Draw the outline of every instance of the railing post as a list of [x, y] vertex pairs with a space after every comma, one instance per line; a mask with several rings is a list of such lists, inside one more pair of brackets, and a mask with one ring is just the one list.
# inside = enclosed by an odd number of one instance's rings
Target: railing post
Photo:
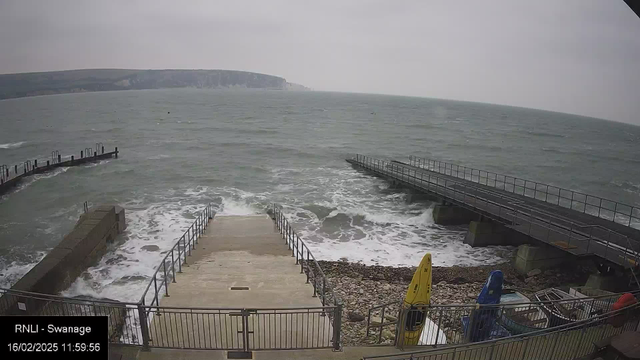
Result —
[[167, 261], [163, 260], [163, 265], [164, 279], [163, 279], [165, 287], [165, 294], [167, 297], [169, 296], [167, 280], [166, 262]]
[[602, 205], [602, 198], [600, 198], [599, 200], [598, 215], [598, 219], [600, 216]]
[[440, 338], [439, 334], [439, 330], [441, 325], [443, 312], [444, 308], [440, 308], [440, 312], [438, 320], [438, 326], [436, 329], [436, 338], [434, 346], [435, 348], [438, 344], [439, 338]]
[[333, 337], [333, 351], [341, 351], [341, 330], [342, 304], [340, 303], [336, 305], [334, 312], [333, 327], [334, 332]]
[[138, 314], [140, 325], [142, 336], [142, 345], [144, 351], [149, 351], [149, 340], [150, 338], [148, 329], [147, 316], [143, 305], [139, 303], [137, 306]]
[[576, 344], [576, 351], [573, 357], [571, 358], [573, 359], [577, 358], [581, 347], [581, 343], [584, 336], [585, 331], [587, 323], [585, 323], [582, 328], [580, 339]]
[[[309, 267], [310, 255], [310, 251], [307, 247], [307, 259], [306, 263], [307, 267], [306, 278], [306, 282], [308, 285], [309, 281]], [[314, 288], [314, 296], [315, 294], [315, 286]]]
[[183, 234], [182, 238], [183, 242], [183, 248], [184, 260], [184, 264], [187, 265], [187, 249], [186, 238], [184, 234]]
[[298, 236], [296, 234], [296, 249], [295, 253], [296, 265], [300, 264], [299, 263], [298, 255], [299, 245], [300, 240]]
[[183, 272], [181, 271], [182, 263], [182, 259], [180, 247], [180, 240], [179, 238], [177, 246], [178, 252], [178, 262], [179, 268], [178, 273], [179, 273]]
[[326, 279], [324, 276], [322, 279], [323, 288], [322, 286], [322, 306], [326, 306]]
[[[157, 274], [154, 274], [153, 278], [154, 284], [154, 290], [155, 295], [154, 297], [156, 301], [156, 305], [159, 305], [158, 295], [157, 280]], [[151, 304], [152, 306], [153, 304], [153, 300]]]
[[[291, 248], [292, 252], [291, 257], [294, 257], [295, 255], [296, 240], [295, 242], [296, 235], [293, 231], [293, 229], [292, 228], [291, 237]], [[296, 265], [297, 263], [297, 257], [296, 259]]]
[[176, 279], [175, 264], [174, 255], [174, 251], [172, 248], [171, 252], [172, 264], [172, 272], [173, 278], [172, 282], [175, 283], [176, 283]]
[[303, 247], [300, 251], [299, 257], [300, 257], [299, 263], [300, 265], [300, 274], [303, 274], [304, 272], [304, 258], [303, 254], [304, 248], [304, 244], [303, 242]]

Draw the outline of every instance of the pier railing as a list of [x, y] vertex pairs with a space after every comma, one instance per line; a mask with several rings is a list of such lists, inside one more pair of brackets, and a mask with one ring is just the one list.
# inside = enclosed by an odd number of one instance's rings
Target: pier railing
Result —
[[182, 266], [187, 264], [187, 257], [191, 255], [197, 244], [199, 238], [205, 231], [208, 226], [209, 222], [215, 215], [212, 204], [208, 204], [205, 208], [196, 215], [196, 219], [178, 240], [166, 255], [152, 276], [140, 300], [141, 305], [154, 305], [158, 306], [162, 295], [169, 296], [169, 283], [176, 283], [176, 273], [182, 273]]
[[29, 159], [20, 164], [10, 165], [0, 165], [0, 185], [17, 177], [23, 176], [46, 171], [47, 168], [52, 167], [64, 166], [67, 163], [78, 160], [84, 160], [89, 159], [107, 154], [116, 154], [116, 158], [118, 153], [117, 146], [112, 153], [106, 152], [103, 143], [97, 143], [95, 148], [86, 148], [75, 155], [61, 156], [59, 150], [51, 151], [51, 158], [32, 159], [34, 160]]
[[339, 318], [341, 310], [338, 306], [292, 308], [222, 308], [149, 306], [138, 303], [121, 302], [103, 299], [81, 298], [73, 298], [5, 289], [0, 289], [0, 315], [59, 316], [107, 316], [109, 341], [116, 344], [141, 346], [145, 349], [160, 348], [211, 350], [227, 350], [247, 353], [254, 350], [313, 349], [328, 348], [339, 349], [339, 343], [335, 341], [334, 319]]
[[292, 227], [284, 214], [280, 205], [273, 204], [272, 208], [273, 214], [272, 216], [275, 222], [276, 227], [281, 234], [296, 261], [296, 265], [300, 265], [300, 274], [306, 274], [306, 283], [311, 283], [313, 287], [313, 297], [319, 296], [323, 307], [335, 307], [336, 311], [327, 311], [328, 316], [332, 319], [334, 334], [334, 338], [333, 342], [336, 350], [340, 348], [340, 336], [342, 316], [342, 302], [336, 295], [328, 279], [307, 245], [299, 236]]
[[[403, 309], [402, 302], [392, 302], [371, 307], [368, 312], [366, 338], [373, 343], [381, 344], [385, 340], [382, 335], [385, 327], [395, 333], [394, 344], [398, 346], [402, 345], [405, 325], [419, 312], [429, 321], [425, 322], [423, 331], [426, 341], [417, 345], [441, 346], [474, 342], [511, 336], [561, 326], [565, 324], [598, 316], [611, 311], [613, 304], [625, 293], [617, 293], [566, 300], [537, 301], [491, 305], [465, 304], [417, 306], [411, 309]], [[638, 298], [640, 291], [629, 292]], [[488, 323], [493, 323], [490, 327], [484, 326]]]
[[336, 316], [326, 316], [327, 313], [333, 314], [339, 311], [338, 307], [270, 308], [266, 309], [254, 308], [187, 308], [146, 306], [145, 312], [151, 314], [148, 330], [150, 347], [163, 348], [197, 349], [202, 350], [210, 349], [225, 350], [247, 354], [254, 350], [274, 350], [339, 348], [339, 344], [335, 340], [335, 332], [331, 318]]
[[74, 154], [66, 157], [61, 156], [59, 151], [52, 151], [50, 159], [41, 159], [27, 160], [20, 164], [9, 166], [5, 164], [0, 164], [0, 196], [17, 186], [23, 178], [33, 175], [49, 172], [57, 168], [64, 167], [77, 166], [91, 162], [95, 162], [113, 157], [118, 158], [119, 151], [117, 147], [111, 152], [105, 152], [102, 143], [97, 143], [95, 151], [91, 148], [86, 148], [80, 152], [80, 157], [76, 158]]
[[456, 179], [446, 178], [428, 171], [424, 171], [417, 167], [408, 167], [399, 163], [372, 158], [357, 154], [353, 160], [358, 165], [381, 176], [390, 176], [409, 185], [441, 196], [449, 201], [502, 223], [507, 223], [512, 228], [535, 239], [551, 244], [556, 244], [563, 249], [576, 255], [594, 254], [627, 268], [637, 267], [640, 250], [640, 242], [625, 235], [599, 225], [587, 225], [573, 221], [567, 218], [526, 206], [509, 196], [497, 193], [491, 195], [501, 202], [494, 201], [479, 195], [476, 186]]
[[143, 333], [141, 324], [145, 324], [147, 319], [143, 308], [140, 304], [100, 299], [78, 297], [73, 298], [6, 289], [0, 289], [0, 315], [56, 316], [108, 316], [108, 334], [110, 343], [130, 345], [144, 345]]
[[442, 174], [451, 176], [516, 194], [521, 195], [598, 217], [631, 227], [640, 228], [640, 208], [608, 199], [535, 181], [459, 165], [431, 159], [410, 156], [409, 161], [410, 165], [422, 168]]
[[479, 360], [543, 359], [566, 360], [578, 359], [598, 351], [600, 342], [613, 336], [626, 332], [633, 332], [638, 330], [640, 318], [640, 302], [633, 305], [588, 319], [570, 323], [550, 329], [543, 329], [525, 334], [471, 343], [467, 343], [388, 355], [372, 356], [365, 356], [364, 359], [411, 360], [468, 359]]
[[300, 274], [305, 273], [307, 278], [307, 283], [312, 283], [314, 292], [313, 297], [319, 296], [323, 306], [332, 306], [340, 304], [340, 300], [337, 298], [331, 285], [317, 261], [306, 244], [298, 235], [290, 225], [280, 206], [275, 203], [273, 206], [274, 220], [278, 229], [292, 253], [292, 257], [296, 257], [296, 265], [300, 265]]

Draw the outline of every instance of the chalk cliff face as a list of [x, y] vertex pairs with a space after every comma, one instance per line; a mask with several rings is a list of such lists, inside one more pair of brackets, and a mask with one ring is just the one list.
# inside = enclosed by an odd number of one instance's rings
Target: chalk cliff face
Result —
[[37, 73], [25, 73], [0, 75], [0, 99], [52, 94], [95, 91], [108, 91], [138, 89], [180, 88], [190, 87], [197, 88], [212, 88], [216, 89], [237, 88], [284, 90], [309, 90], [301, 85], [288, 83], [284, 78], [270, 75], [241, 71], [219, 70], [141, 70], [119, 69], [88, 69], [84, 70], [75, 70]]

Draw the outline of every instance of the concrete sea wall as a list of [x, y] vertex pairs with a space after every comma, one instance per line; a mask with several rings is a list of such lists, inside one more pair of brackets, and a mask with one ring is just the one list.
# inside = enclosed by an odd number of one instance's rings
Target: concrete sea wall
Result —
[[[125, 210], [119, 206], [109, 205], [103, 205], [94, 208], [82, 215], [71, 232], [64, 237], [62, 241], [33, 268], [16, 283], [11, 289], [12, 290], [43, 294], [56, 294], [68, 288], [82, 272], [99, 260], [107, 250], [109, 244], [114, 242], [117, 236], [126, 229]], [[0, 312], [5, 313], [32, 315], [39, 313], [44, 305], [40, 300], [30, 304], [25, 302], [20, 304], [17, 296], [11, 296], [12, 301], [6, 301]]]

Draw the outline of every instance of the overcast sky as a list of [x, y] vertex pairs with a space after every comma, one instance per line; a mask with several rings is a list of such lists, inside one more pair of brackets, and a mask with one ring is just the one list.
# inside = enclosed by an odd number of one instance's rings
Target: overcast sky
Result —
[[352, 0], [330, 1], [181, 1], [149, 0], [62, 1], [0, 0], [0, 73], [7, 73], [85, 68], [135, 68], [148, 69], [183, 68], [244, 70], [277, 75], [317, 90], [382, 93], [477, 101], [554, 110], [640, 124], [640, 20], [622, 0], [574, 0], [358, 1]]

